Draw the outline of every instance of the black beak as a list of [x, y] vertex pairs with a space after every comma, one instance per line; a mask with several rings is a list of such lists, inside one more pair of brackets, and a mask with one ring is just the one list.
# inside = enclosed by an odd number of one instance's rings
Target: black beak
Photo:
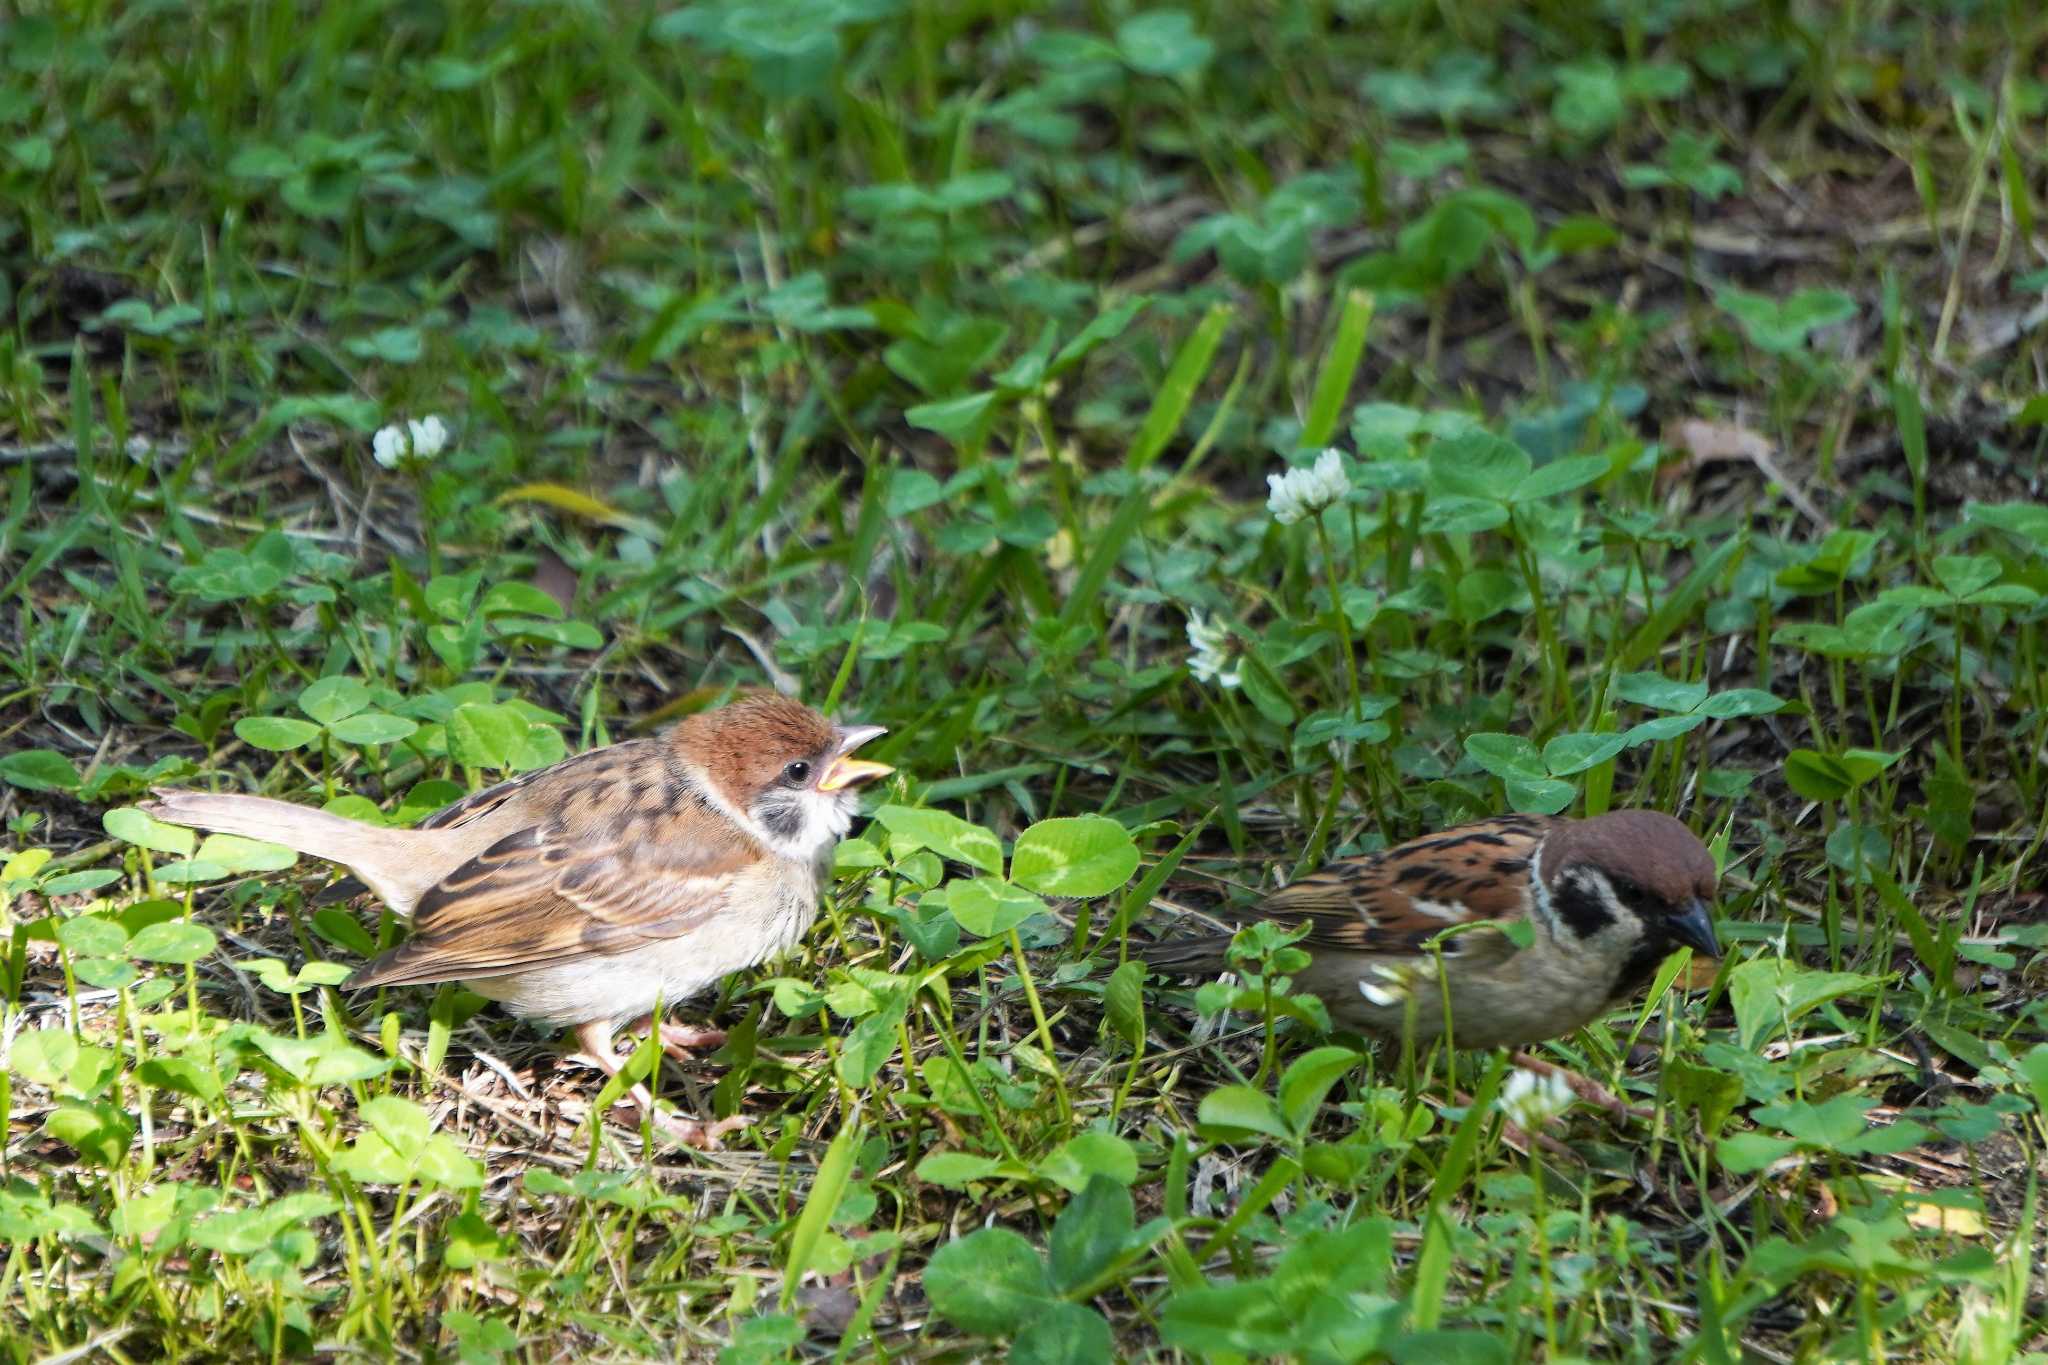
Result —
[[1709, 957], [1720, 958], [1722, 953], [1715, 934], [1710, 906], [1696, 897], [1685, 904], [1681, 911], [1668, 917], [1666, 923], [1671, 936], [1680, 942]]

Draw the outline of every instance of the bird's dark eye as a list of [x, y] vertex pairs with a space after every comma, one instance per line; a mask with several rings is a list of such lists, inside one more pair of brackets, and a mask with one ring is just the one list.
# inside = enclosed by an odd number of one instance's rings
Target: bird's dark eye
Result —
[[808, 761], [798, 760], [788, 764], [784, 770], [784, 779], [794, 786], [808, 781], [811, 771], [811, 765]]

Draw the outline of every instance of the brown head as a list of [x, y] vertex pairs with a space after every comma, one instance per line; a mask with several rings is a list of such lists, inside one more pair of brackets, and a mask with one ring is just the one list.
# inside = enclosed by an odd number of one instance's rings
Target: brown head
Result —
[[849, 827], [855, 793], [862, 784], [894, 771], [889, 765], [852, 757], [855, 749], [886, 732], [880, 726], [836, 726], [816, 710], [776, 693], [750, 693], [727, 705], [686, 718], [670, 733], [670, 743], [732, 809], [747, 815], [770, 845], [793, 856], [820, 856]]
[[1711, 853], [1682, 822], [1658, 811], [1627, 810], [1560, 824], [1544, 841], [1539, 868], [1549, 915], [1556, 929], [1579, 940], [1635, 940], [1613, 946], [1630, 947], [1631, 957], [1652, 966], [1679, 943], [1711, 956], [1721, 955], [1711, 922], [1719, 875]]

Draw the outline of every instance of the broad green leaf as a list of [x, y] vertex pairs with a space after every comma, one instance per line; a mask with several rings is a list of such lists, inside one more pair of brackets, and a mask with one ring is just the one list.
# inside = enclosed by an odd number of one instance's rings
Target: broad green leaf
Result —
[[501, 769], [511, 768], [528, 729], [525, 718], [510, 707], [497, 704], [472, 702], [458, 706], [450, 715], [445, 726], [449, 756], [458, 764], [470, 768]]
[[1142, 985], [1145, 973], [1145, 965], [1136, 959], [1125, 962], [1112, 972], [1104, 987], [1104, 1027], [1135, 1048], [1145, 1036], [1146, 1024]]
[[1786, 354], [1802, 349], [1812, 332], [1853, 318], [1857, 310], [1854, 299], [1839, 290], [1803, 289], [1783, 299], [1722, 285], [1713, 292], [1716, 305], [1736, 319], [1751, 342], [1769, 353]]
[[1751, 1051], [1785, 1025], [1828, 1000], [1876, 989], [1882, 978], [1854, 973], [1810, 970], [1779, 958], [1759, 956], [1728, 969], [1729, 997], [1736, 1016], [1740, 1046]]
[[1872, 871], [1886, 869], [1890, 864], [1891, 848], [1882, 828], [1870, 824], [1844, 821], [1829, 835], [1825, 847], [1829, 861], [1850, 875], [1852, 881], [1860, 883], [1868, 880]]
[[1703, 713], [1695, 713], [1657, 716], [1640, 723], [1624, 733], [1625, 747], [1667, 740], [1690, 732], [1706, 722], [1707, 718]]
[[1684, 713], [1696, 710], [1708, 697], [1708, 683], [1672, 680], [1654, 672], [1632, 672], [1619, 675], [1613, 683], [1613, 695], [1616, 699], [1667, 711]]
[[1048, 1260], [1052, 1284], [1063, 1293], [1081, 1289], [1114, 1263], [1132, 1239], [1136, 1227], [1132, 1197], [1123, 1184], [1100, 1174], [1090, 1179], [1057, 1217], [1048, 1242]]
[[1600, 733], [1575, 733], [1556, 736], [1544, 746], [1542, 757], [1543, 765], [1553, 777], [1568, 776], [1588, 769], [1612, 757], [1626, 747], [1627, 742], [1623, 735]]
[[869, 1085], [896, 1050], [901, 1013], [896, 1011], [873, 1014], [861, 1019], [842, 1041], [835, 1072], [842, 1082], [857, 1089]]
[[875, 819], [890, 832], [892, 845], [899, 854], [927, 848], [943, 856], [1000, 876], [1004, 867], [1001, 846], [993, 832], [944, 811], [885, 805], [875, 813]]
[[330, 676], [318, 679], [303, 689], [298, 699], [298, 706], [317, 723], [330, 726], [335, 722], [364, 709], [370, 702], [370, 691], [364, 684], [353, 678], [342, 676]]
[[1810, 749], [1794, 749], [1787, 755], [1783, 765], [1787, 784], [1798, 794], [1811, 800], [1830, 801], [1838, 799], [1861, 782], [1850, 768], [1839, 759]]
[[1115, 1358], [1115, 1341], [1108, 1323], [1098, 1311], [1082, 1304], [1062, 1301], [1050, 1303], [1019, 1331], [1004, 1357], [1008, 1365], [1092, 1365]]
[[904, 411], [904, 418], [913, 426], [932, 431], [957, 444], [964, 444], [988, 414], [1000, 395], [993, 390], [914, 406]]
[[1530, 477], [1531, 461], [1527, 453], [1514, 444], [1490, 432], [1478, 431], [1434, 443], [1428, 456], [1428, 483], [1432, 496], [1464, 498], [1501, 503]]
[[937, 1249], [926, 1268], [922, 1284], [934, 1312], [964, 1331], [985, 1335], [1012, 1334], [1042, 1312], [1056, 1297], [1047, 1270], [1035, 1247], [1009, 1228], [982, 1228]]
[[1071, 1192], [1078, 1192], [1094, 1178], [1107, 1178], [1122, 1186], [1129, 1186], [1139, 1175], [1136, 1152], [1127, 1140], [1108, 1133], [1087, 1130], [1066, 1141], [1039, 1162], [1037, 1173]]
[[360, 746], [388, 744], [408, 738], [419, 729], [417, 723], [409, 719], [375, 711], [366, 711], [346, 717], [328, 727], [331, 735], [342, 742]]
[[995, 878], [983, 877], [966, 882], [954, 882], [948, 890], [948, 906], [955, 920], [967, 931], [986, 937], [1005, 933], [1033, 915], [1046, 911], [1045, 902], [1028, 891]]
[[1998, 561], [1990, 556], [1964, 556], [1946, 555], [1936, 557], [1931, 567], [1932, 575], [1944, 593], [1955, 599], [1964, 599], [1997, 581], [2002, 571]]
[[27, 1029], [18, 1034], [11, 1044], [7, 1064], [10, 1071], [33, 1084], [54, 1090], [64, 1086], [80, 1054], [79, 1044], [67, 1027]]
[[1290, 1142], [1294, 1141], [1295, 1133], [1273, 1100], [1262, 1092], [1245, 1085], [1228, 1085], [1212, 1090], [1201, 1099], [1197, 1118], [1204, 1131], [1212, 1130], [1225, 1139], [1241, 1139], [1248, 1132]]
[[1786, 703], [1768, 692], [1757, 689], [1733, 689], [1711, 695], [1700, 705], [1699, 710], [1702, 715], [1718, 719], [1724, 719], [1774, 713], [1783, 709]]
[[1732, 1174], [1745, 1175], [1762, 1169], [1797, 1150], [1798, 1145], [1794, 1140], [1774, 1137], [1761, 1133], [1741, 1133], [1720, 1139], [1715, 1146], [1718, 1165]]
[[129, 932], [119, 922], [97, 915], [82, 915], [59, 923], [56, 932], [57, 939], [68, 952], [78, 957], [112, 957], [125, 955]]
[[8, 855], [0, 866], [0, 883], [28, 882], [34, 879], [43, 868], [50, 863], [54, 855], [51, 849], [31, 847]]
[[1971, 502], [1964, 506], [1963, 519], [1966, 524], [1989, 526], [2008, 533], [2038, 552], [2048, 552], [2048, 505], [2032, 502], [2017, 502], [1998, 504]]
[[168, 920], [143, 927], [132, 936], [127, 945], [129, 955], [140, 960], [178, 965], [195, 962], [213, 952], [217, 943], [215, 935], [204, 926], [185, 920]]
[[2048, 1043], [2034, 1045], [2020, 1058], [2019, 1067], [2026, 1080], [2036, 1105], [2044, 1119], [2048, 1121]]
[[1100, 814], [1047, 819], [1031, 826], [1016, 841], [1011, 860], [1011, 877], [1017, 884], [1044, 895], [1086, 898], [1106, 895], [1125, 886], [1141, 861], [1137, 847], [1121, 824]]
[[[918, 1180], [948, 1188], [960, 1188], [972, 1182], [992, 1179], [1007, 1173], [1007, 1163], [997, 1159], [958, 1151], [950, 1151], [930, 1154], [919, 1162], [915, 1172]], [[969, 1113], [979, 1112], [970, 1108]]]
[[1136, 71], [1152, 76], [1188, 79], [1199, 73], [1214, 55], [1214, 44], [1198, 32], [1190, 15], [1180, 10], [1163, 9], [1143, 12], [1120, 25], [1116, 32], [1117, 49], [1122, 59]]
[[41, 890], [44, 895], [52, 897], [80, 894], [90, 892], [120, 880], [123, 874], [118, 870], [109, 868], [99, 868], [59, 875], [51, 878], [42, 884]]
[[27, 791], [76, 791], [81, 784], [83, 778], [70, 759], [56, 751], [45, 749], [30, 749], [14, 752], [0, 758], [0, 780]]
[[1711, 1139], [1717, 1135], [1743, 1097], [1744, 1088], [1740, 1077], [1714, 1067], [1700, 1065], [1675, 1056], [1666, 1062], [1663, 1073], [1663, 1084], [1672, 1097], [1682, 1105], [1697, 1112], [1702, 1132]]
[[1279, 1107], [1283, 1119], [1295, 1133], [1305, 1135], [1330, 1089], [1347, 1073], [1364, 1059], [1351, 1048], [1327, 1046], [1311, 1050], [1290, 1063], [1283, 1074], [1279, 1087]]
[[478, 611], [485, 616], [518, 615], [538, 617], [550, 620], [562, 620], [566, 614], [563, 605], [547, 592], [529, 583], [503, 582], [494, 585], [485, 592], [478, 606]]
[[225, 1093], [225, 1085], [216, 1070], [190, 1056], [176, 1057], [152, 1057], [137, 1068], [138, 1078], [145, 1084], [186, 1094], [210, 1103], [217, 1103]]
[[1429, 499], [1424, 509], [1423, 530], [1435, 534], [1478, 534], [1506, 525], [1510, 515], [1506, 506], [1498, 500], [1456, 495], [1437, 495]]
[[175, 886], [184, 886], [219, 880], [230, 875], [229, 869], [219, 863], [195, 858], [187, 860], [178, 860], [158, 866], [155, 874], [158, 881]]
[[479, 568], [459, 575], [440, 575], [429, 580], [420, 593], [430, 610], [446, 621], [463, 622], [474, 616], [472, 605], [482, 578], [482, 572]]
[[259, 716], [242, 718], [235, 723], [234, 732], [237, 737], [256, 748], [274, 752], [288, 751], [302, 747], [317, 738], [322, 728], [312, 722], [289, 717]]
[[293, 850], [276, 844], [229, 834], [213, 834], [205, 838], [194, 855], [197, 860], [214, 863], [232, 873], [239, 873], [283, 870], [296, 864], [297, 855]]
[[1266, 665], [1255, 653], [1245, 657], [1241, 671], [1242, 686], [1245, 696], [1265, 719], [1277, 726], [1286, 727], [1295, 724], [1296, 712], [1284, 688], [1279, 684]]
[[1626, 110], [1625, 91], [1619, 69], [1605, 57], [1592, 58], [1556, 67], [1557, 89], [1552, 102], [1551, 113], [1558, 126], [1575, 138], [1586, 139], [1608, 131], [1620, 122]]
[[1519, 813], [1555, 814], [1571, 802], [1576, 791], [1570, 783], [1545, 778], [1535, 780], [1511, 778], [1503, 780], [1511, 807]]
[[112, 1169], [122, 1162], [135, 1137], [135, 1118], [124, 1109], [106, 1100], [62, 1099], [44, 1121], [43, 1132], [74, 1148], [84, 1157], [103, 1168]]
[[1522, 736], [1497, 733], [1478, 733], [1467, 736], [1464, 746], [1467, 754], [1485, 770], [1504, 779], [1539, 780], [1547, 775], [1542, 757], [1533, 742]]
[[1600, 455], [1587, 455], [1556, 460], [1533, 471], [1513, 489], [1512, 500], [1517, 503], [1531, 502], [1573, 491], [1606, 476], [1612, 467], [1607, 457]]
[[356, 1047], [341, 1036], [329, 1031], [305, 1038], [281, 1036], [262, 1029], [251, 1029], [249, 1037], [262, 1052], [288, 1074], [303, 1084], [325, 1086], [372, 1078], [389, 1070], [394, 1064], [390, 1059], [377, 1057]]

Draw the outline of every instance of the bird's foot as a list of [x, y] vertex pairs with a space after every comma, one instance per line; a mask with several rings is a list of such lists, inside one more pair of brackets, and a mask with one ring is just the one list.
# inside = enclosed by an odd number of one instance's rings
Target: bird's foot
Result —
[[692, 1061], [698, 1052], [717, 1048], [727, 1041], [726, 1031], [713, 1029], [695, 1029], [681, 1024], [662, 1022], [657, 1025], [653, 1015], [649, 1013], [627, 1026], [628, 1033], [637, 1033], [644, 1029], [654, 1028], [657, 1032], [664, 1052], [678, 1062]]
[[738, 1115], [716, 1120], [690, 1119], [677, 1114], [657, 1113], [651, 1117], [655, 1132], [671, 1139], [680, 1145], [703, 1151], [718, 1150], [725, 1135], [745, 1129], [752, 1122], [748, 1116]]
[[696, 1029], [673, 1023], [663, 1023], [658, 1030], [663, 1050], [671, 1057], [680, 1062], [690, 1061], [700, 1052], [721, 1047], [727, 1042], [727, 1032], [715, 1029]]

